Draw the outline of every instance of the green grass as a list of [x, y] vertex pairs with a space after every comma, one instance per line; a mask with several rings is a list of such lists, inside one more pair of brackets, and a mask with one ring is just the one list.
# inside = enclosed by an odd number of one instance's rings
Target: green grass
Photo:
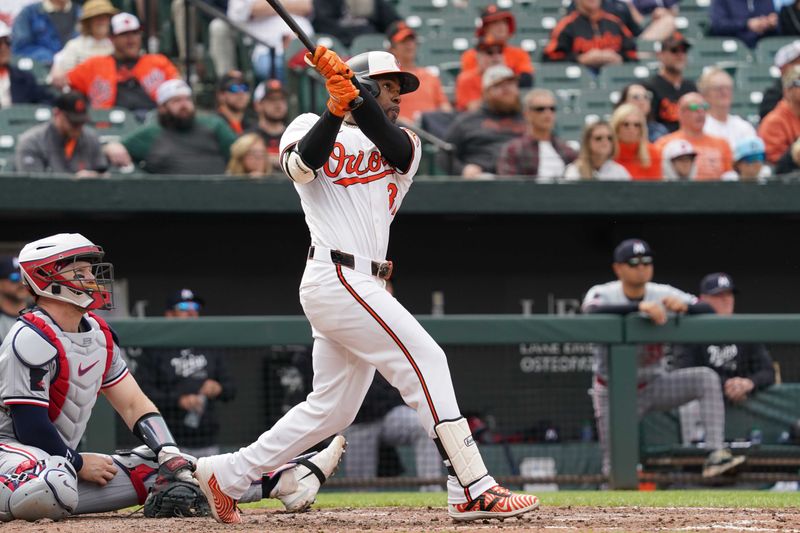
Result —
[[[776, 508], [797, 507], [800, 500], [797, 493], [776, 493], [763, 491], [699, 490], [682, 490], [676, 491], [637, 492], [633, 491], [568, 491], [539, 493], [542, 506], [588, 506], [607, 507], [630, 506], [653, 507], [721, 507], [752, 508]], [[446, 503], [445, 493], [391, 492], [323, 492], [318, 497], [315, 508], [329, 508], [406, 507], [444, 507]], [[258, 503], [242, 505], [244, 507], [283, 508], [278, 500], [264, 500]]]

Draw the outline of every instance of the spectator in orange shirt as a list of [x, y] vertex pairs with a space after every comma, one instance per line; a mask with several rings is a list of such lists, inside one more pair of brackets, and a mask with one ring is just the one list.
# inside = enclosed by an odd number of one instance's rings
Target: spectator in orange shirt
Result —
[[646, 118], [638, 106], [631, 104], [623, 104], [615, 109], [610, 120], [610, 124], [616, 135], [617, 143], [617, 154], [614, 160], [627, 169], [633, 180], [646, 180], [653, 181], [662, 179], [660, 153], [648, 140]]
[[[514, 35], [516, 24], [514, 16], [510, 11], [500, 9], [495, 5], [490, 5], [483, 10], [480, 25], [476, 30], [476, 36], [480, 39], [486, 36], [493, 38], [497, 42], [506, 42]], [[519, 79], [519, 85], [523, 88], [532, 86], [534, 70], [530, 57], [527, 52], [517, 46], [506, 45], [503, 50], [503, 62], [513, 70]], [[478, 66], [477, 50], [469, 49], [462, 54], [461, 63], [461, 72], [470, 70]]]
[[482, 102], [482, 81], [483, 73], [491, 66], [503, 64], [503, 51], [506, 45], [503, 41], [497, 41], [493, 36], [483, 36], [476, 45], [477, 66], [469, 70], [464, 70], [457, 76], [455, 93], [456, 99], [456, 110], [461, 111], [473, 111], [479, 108]]
[[696, 180], [719, 180], [733, 171], [732, 153], [728, 142], [724, 139], [705, 134], [703, 130], [709, 105], [699, 93], [691, 92], [682, 96], [678, 102], [678, 118], [679, 126], [678, 131], [660, 138], [656, 143], [656, 147], [660, 152], [671, 141], [677, 139], [683, 139], [689, 142], [697, 152], [696, 164], [697, 168]]
[[390, 26], [386, 34], [389, 41], [388, 51], [396, 57], [402, 70], [413, 73], [420, 81], [419, 87], [416, 91], [403, 95], [401, 109], [399, 117], [408, 122], [418, 122], [422, 113], [434, 111], [451, 112], [452, 107], [442, 88], [441, 81], [425, 67], [416, 65], [417, 40], [416, 32], [403, 21], [397, 21]]
[[783, 90], [783, 98], [772, 111], [767, 114], [761, 122], [757, 134], [765, 141], [767, 161], [773, 164], [777, 162], [800, 136], [800, 66], [795, 66], [784, 73], [782, 78]]
[[86, 95], [94, 108], [106, 109], [113, 107], [121, 107], [132, 110], [140, 119], [149, 111], [156, 108], [156, 91], [164, 81], [179, 77], [179, 72], [166, 56], [159, 54], [141, 54], [142, 42], [142, 34], [140, 22], [135, 16], [128, 13], [120, 13], [111, 18], [111, 38], [114, 49], [113, 55], [91, 57], [67, 73], [68, 84], [74, 89]]

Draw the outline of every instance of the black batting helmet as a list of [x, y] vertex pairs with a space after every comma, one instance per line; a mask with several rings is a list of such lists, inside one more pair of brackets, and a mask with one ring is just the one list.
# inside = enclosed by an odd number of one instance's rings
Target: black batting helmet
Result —
[[402, 71], [394, 55], [383, 51], [371, 51], [356, 55], [346, 63], [354, 73], [360, 85], [365, 88], [376, 98], [380, 93], [380, 85], [375, 81], [376, 77], [387, 74], [397, 75], [400, 86], [400, 95], [415, 91], [419, 86], [419, 79], [413, 73]]

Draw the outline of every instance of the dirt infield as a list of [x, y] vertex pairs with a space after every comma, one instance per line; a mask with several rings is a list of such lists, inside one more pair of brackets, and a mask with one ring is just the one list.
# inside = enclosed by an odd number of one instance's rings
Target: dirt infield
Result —
[[140, 514], [112, 513], [73, 518], [57, 523], [42, 521], [24, 526], [18, 522], [0, 526], [0, 530], [11, 530], [42, 533], [82, 533], [97, 532], [120, 533], [135, 532], [139, 533], [196, 532], [208, 533], [221, 531], [242, 532], [305, 532], [324, 533], [364, 531], [377, 532], [439, 532], [448, 531], [463, 532], [483, 530], [526, 531], [665, 531], [764, 532], [800, 532], [800, 509], [645, 508], [641, 507], [544, 507], [520, 519], [497, 520], [457, 524], [450, 519], [443, 508], [412, 509], [408, 508], [330, 509], [315, 510], [299, 515], [291, 515], [281, 511], [261, 509], [249, 509], [244, 512], [244, 524], [233, 526], [218, 525], [209, 518], [156, 520], [143, 518]]

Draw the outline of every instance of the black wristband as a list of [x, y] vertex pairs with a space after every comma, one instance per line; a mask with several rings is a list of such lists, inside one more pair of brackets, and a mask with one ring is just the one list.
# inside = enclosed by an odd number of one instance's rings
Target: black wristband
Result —
[[161, 414], [157, 412], [152, 412], [144, 415], [135, 423], [132, 430], [134, 435], [142, 441], [146, 445], [157, 455], [164, 446], [177, 446], [176, 442]]
[[67, 450], [65, 454], [65, 458], [72, 464], [76, 472], [78, 472], [82, 469], [83, 463], [83, 459], [81, 455], [77, 452], [67, 446]]

